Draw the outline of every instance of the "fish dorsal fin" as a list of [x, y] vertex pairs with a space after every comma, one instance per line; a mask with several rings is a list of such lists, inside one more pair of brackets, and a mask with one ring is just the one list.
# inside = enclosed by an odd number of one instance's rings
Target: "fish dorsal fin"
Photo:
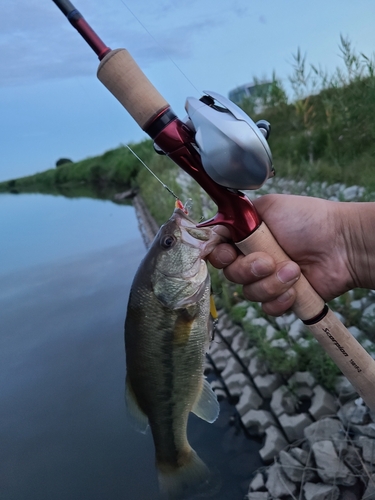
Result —
[[208, 381], [205, 379], [203, 380], [202, 389], [200, 395], [195, 402], [191, 411], [196, 415], [209, 423], [213, 423], [217, 418], [219, 414], [220, 408], [216, 395], [212, 389]]
[[144, 412], [140, 408], [132, 388], [128, 377], [126, 377], [125, 392], [125, 400], [128, 417], [133, 427], [138, 431], [142, 433], [145, 433], [149, 424], [148, 419]]

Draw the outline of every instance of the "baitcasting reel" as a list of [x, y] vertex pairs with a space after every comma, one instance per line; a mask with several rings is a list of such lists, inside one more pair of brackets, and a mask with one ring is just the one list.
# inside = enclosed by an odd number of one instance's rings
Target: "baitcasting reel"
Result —
[[274, 170], [272, 164], [272, 155], [267, 141], [270, 131], [270, 124], [264, 120], [254, 123], [248, 115], [230, 100], [214, 92], [205, 91], [205, 95], [199, 100], [193, 97], [188, 97], [185, 106], [188, 116], [185, 123], [195, 134], [195, 141], [198, 148], [203, 166], [208, 175], [218, 184], [225, 187], [238, 190], [255, 190], [262, 186], [266, 180], [274, 175]]

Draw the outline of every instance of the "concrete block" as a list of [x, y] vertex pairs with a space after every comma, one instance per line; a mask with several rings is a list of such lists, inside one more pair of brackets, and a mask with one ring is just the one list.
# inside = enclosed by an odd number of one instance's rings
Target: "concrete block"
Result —
[[231, 343], [231, 347], [235, 353], [236, 352], [243, 348], [247, 348], [249, 343], [249, 341], [248, 336], [241, 331], [236, 334]]
[[306, 371], [307, 372], [296, 372], [289, 378], [288, 383], [291, 387], [303, 385], [307, 385], [308, 387], [312, 388], [316, 385], [316, 381], [312, 374], [311, 373]]
[[319, 420], [323, 417], [336, 415], [337, 408], [337, 404], [335, 398], [322, 387], [318, 384], [313, 390], [313, 395], [309, 412], [315, 420]]
[[240, 329], [238, 326], [233, 326], [229, 328], [224, 328], [220, 330], [221, 336], [230, 343], [231, 343], [234, 337], [239, 333]]
[[254, 378], [259, 375], [266, 375], [268, 371], [267, 367], [264, 361], [262, 361], [259, 357], [255, 356], [250, 360], [250, 362], [248, 366], [248, 370], [252, 378]]
[[266, 326], [266, 331], [265, 336], [266, 340], [270, 341], [273, 340], [278, 332], [271, 324], [268, 324], [267, 328]]
[[254, 409], [258, 409], [262, 405], [263, 401], [262, 399], [254, 387], [249, 384], [243, 387], [239, 402], [237, 403], [236, 408], [241, 417], [242, 416], [245, 415], [249, 410]]
[[278, 374], [269, 374], [265, 375], [259, 375], [254, 378], [254, 383], [258, 389], [261, 394], [263, 398], [271, 398], [273, 393], [283, 382], [281, 376]]
[[268, 463], [274, 460], [274, 459], [288, 444], [283, 434], [279, 428], [273, 425], [272, 425], [265, 429], [266, 438], [263, 447], [259, 451], [260, 456], [265, 463]]
[[277, 417], [283, 413], [291, 414], [295, 413], [297, 401], [296, 397], [291, 393], [287, 386], [282, 385], [274, 391], [270, 404], [272, 411]]
[[234, 373], [237, 373], [242, 372], [243, 369], [241, 365], [237, 359], [233, 356], [231, 356], [227, 361], [226, 365], [224, 369], [221, 374], [221, 376], [224, 380]]
[[265, 410], [256, 410], [252, 409], [240, 418], [247, 429], [249, 433], [253, 435], [260, 436], [264, 434], [267, 427], [271, 425], [277, 425], [271, 413]]
[[298, 319], [292, 323], [289, 328], [288, 332], [288, 336], [295, 341], [296, 341], [303, 336], [304, 331], [306, 331], [306, 327], [304, 325], [301, 320]]
[[242, 348], [237, 351], [237, 355], [241, 360], [244, 365], [248, 365], [252, 357], [254, 350], [254, 348]]
[[224, 362], [226, 366], [228, 361], [232, 356], [231, 352], [226, 348], [222, 348], [220, 349], [216, 349], [214, 352], [210, 353], [210, 356], [216, 367], [216, 363], [220, 363]]
[[305, 413], [294, 415], [289, 416], [284, 413], [278, 417], [279, 422], [290, 443], [299, 439], [303, 439], [304, 433], [305, 428], [311, 425], [312, 421], [309, 415]]
[[249, 382], [249, 378], [243, 373], [234, 373], [224, 379], [223, 379], [228, 391], [229, 392], [231, 396], [240, 396], [242, 393], [244, 388]]

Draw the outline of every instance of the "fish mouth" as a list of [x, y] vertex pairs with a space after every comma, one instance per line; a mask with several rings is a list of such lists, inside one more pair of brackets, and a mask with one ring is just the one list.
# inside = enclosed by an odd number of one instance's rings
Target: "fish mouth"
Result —
[[181, 235], [182, 241], [186, 244], [199, 249], [200, 251], [200, 258], [205, 259], [219, 243], [223, 242], [223, 238], [209, 227], [201, 228], [197, 228], [197, 223], [190, 218], [187, 214], [180, 209], [176, 208], [174, 211], [175, 220], [181, 230]]

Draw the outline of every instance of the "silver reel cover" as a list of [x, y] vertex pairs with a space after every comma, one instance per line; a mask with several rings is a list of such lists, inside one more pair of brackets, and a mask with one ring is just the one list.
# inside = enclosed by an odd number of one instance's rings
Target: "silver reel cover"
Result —
[[203, 92], [222, 105], [213, 107], [193, 97], [188, 97], [185, 106], [189, 119], [186, 124], [195, 131], [195, 139], [201, 158], [203, 166], [208, 175], [218, 184], [228, 188], [239, 190], [252, 190], [260, 188], [268, 178], [274, 175], [272, 164], [272, 155], [267, 142], [261, 131], [248, 115], [230, 100], [214, 92], [205, 91]]

